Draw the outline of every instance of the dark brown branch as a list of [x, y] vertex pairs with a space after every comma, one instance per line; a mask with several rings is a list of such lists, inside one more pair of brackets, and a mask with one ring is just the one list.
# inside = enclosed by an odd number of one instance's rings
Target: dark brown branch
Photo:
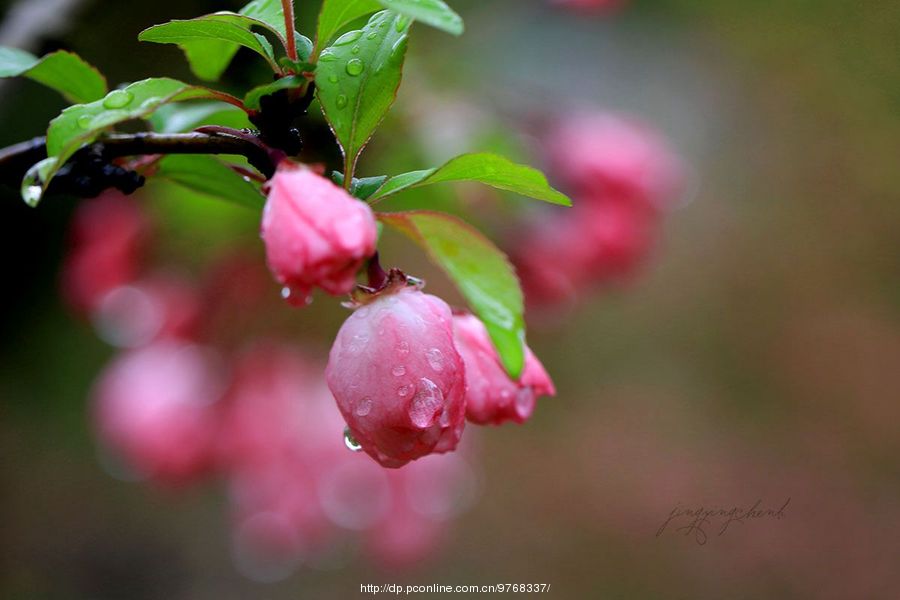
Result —
[[[283, 153], [271, 150], [251, 134], [237, 131], [232, 134], [222, 131], [167, 134], [151, 133], [111, 134], [82, 149], [71, 158], [70, 162], [76, 162], [80, 154], [92, 153], [99, 154], [108, 159], [142, 155], [173, 154], [195, 154], [238, 155], [246, 157], [250, 163], [268, 178], [272, 176]], [[18, 188], [28, 168], [47, 156], [45, 138], [39, 137], [0, 150], [0, 182]]]

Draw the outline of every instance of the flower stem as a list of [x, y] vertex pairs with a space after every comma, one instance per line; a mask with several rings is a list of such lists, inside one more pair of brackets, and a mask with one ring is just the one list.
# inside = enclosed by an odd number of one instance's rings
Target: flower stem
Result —
[[293, 0], [282, 0], [285, 23], [286, 41], [286, 49], [288, 57], [294, 61], [298, 61], [298, 55], [296, 46], [295, 27], [295, 15], [294, 11]]

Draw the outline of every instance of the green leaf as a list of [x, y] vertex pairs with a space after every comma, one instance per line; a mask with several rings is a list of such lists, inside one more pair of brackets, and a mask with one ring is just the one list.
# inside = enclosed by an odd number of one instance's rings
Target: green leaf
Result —
[[523, 296], [514, 270], [504, 253], [478, 231], [463, 221], [447, 214], [427, 211], [411, 211], [394, 213], [381, 213], [377, 216], [381, 222], [400, 231], [425, 249], [430, 258], [445, 271], [466, 299], [473, 311], [484, 323], [506, 371], [514, 380], [520, 376], [524, 365], [524, 337]]
[[244, 99], [244, 104], [246, 108], [257, 111], [260, 107], [260, 98], [267, 96], [284, 89], [291, 89], [298, 88], [307, 83], [306, 78], [299, 76], [289, 76], [278, 79], [274, 82], [254, 88], [248, 92]]
[[[351, 182], [350, 194], [356, 198], [365, 201], [388, 179], [386, 175], [363, 178], [353, 178]], [[338, 186], [344, 186], [344, 174], [335, 170], [332, 174], [332, 179]]]
[[[128, 120], [147, 118], [164, 104], [193, 99], [220, 99], [223, 94], [168, 78], [152, 78], [134, 83], [121, 90], [114, 90], [102, 99], [90, 103], [71, 106], [50, 122], [47, 137], [48, 156], [58, 158], [55, 168], [49, 172], [49, 178], [83, 145], [92, 143], [109, 127]], [[45, 187], [50, 182], [48, 178], [43, 181]]]
[[341, 146], [345, 156], [345, 172], [352, 177], [358, 156], [393, 103], [402, 77], [402, 68], [406, 53], [409, 18], [387, 11], [382, 11], [373, 16], [362, 30], [351, 31], [343, 35], [321, 54], [316, 75], [317, 95], [325, 115]]
[[98, 70], [73, 53], [58, 51], [47, 55], [39, 59], [27, 52], [12, 48], [0, 47], [0, 77], [24, 76], [59, 92], [69, 101], [75, 103], [91, 102], [103, 97], [107, 92], [107, 82]]
[[411, 172], [392, 177], [372, 196], [372, 200], [381, 199], [408, 189], [442, 182], [465, 181], [475, 181], [497, 188], [558, 205], [571, 206], [571, 200], [550, 186], [545, 176], [539, 171], [530, 167], [514, 163], [503, 157], [488, 153], [462, 154], [438, 168]]
[[200, 193], [258, 211], [262, 209], [266, 199], [260, 191], [258, 186], [248, 181], [222, 161], [212, 156], [200, 155], [170, 155], [160, 161], [157, 176], [174, 182]]
[[168, 104], [160, 107], [148, 119], [155, 131], [161, 133], [175, 133], [191, 131], [202, 125], [215, 125], [239, 129], [252, 127], [246, 113], [239, 108], [223, 102], [205, 102], [201, 103], [182, 103]]
[[239, 11], [241, 15], [253, 20], [259, 24], [274, 32], [284, 44], [287, 38], [286, 26], [283, 8], [282, 0], [255, 0], [245, 6]]
[[368, 14], [378, 11], [381, 7], [376, 0], [323, 0], [318, 19], [316, 42], [316, 48], [321, 51], [344, 26], [353, 21]]
[[404, 15], [438, 29], [458, 36], [464, 32], [464, 24], [462, 18], [441, 0], [378, 0], [383, 7]]
[[[249, 26], [260, 22], [235, 13], [220, 12], [189, 20], [177, 20], [151, 27], [141, 32], [138, 37], [140, 41], [177, 44], [185, 50], [196, 74], [205, 78], [221, 69], [229, 63], [237, 46], [243, 46], [256, 52], [268, 61], [273, 70], [278, 71], [278, 67], [274, 60], [274, 53], [270, 43], [263, 37], [251, 32]], [[216, 56], [215, 51], [222, 53], [220, 57]]]

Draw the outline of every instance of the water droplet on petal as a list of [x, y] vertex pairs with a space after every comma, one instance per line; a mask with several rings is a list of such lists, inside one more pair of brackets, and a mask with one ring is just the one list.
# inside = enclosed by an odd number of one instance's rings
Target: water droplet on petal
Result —
[[444, 358], [442, 352], [437, 348], [432, 348], [426, 352], [426, 357], [429, 364], [434, 371], [439, 372], [443, 371], [444, 365]]
[[346, 447], [353, 452], [358, 452], [362, 450], [362, 446], [356, 440], [353, 436], [351, 432], [349, 427], [346, 427], [344, 431], [344, 442]]
[[346, 71], [349, 75], [353, 76], [357, 76], [361, 74], [364, 70], [364, 65], [361, 59], [355, 58], [348, 61], [346, 67]]
[[361, 37], [363, 32], [360, 30], [354, 30], [346, 33], [338, 38], [333, 44], [333, 46], [340, 46], [347, 45], [356, 41]]
[[409, 344], [405, 341], [401, 341], [398, 345], [396, 350], [398, 355], [402, 357], [408, 355], [410, 351]]
[[125, 90], [113, 90], [103, 99], [103, 106], [108, 109], [121, 109], [131, 103], [134, 97], [133, 94]]
[[397, 391], [398, 396], [402, 398], [408, 396], [412, 392], [413, 386], [409, 385], [402, 385]]
[[357, 404], [355, 410], [356, 415], [362, 417], [367, 416], [371, 412], [372, 404], [372, 398], [367, 396], [361, 399]]
[[406, 374], [406, 368], [402, 365], [395, 365], [392, 370], [392, 374], [397, 377], [400, 377]]
[[439, 387], [432, 381], [426, 378], [422, 378], [419, 383], [418, 390], [415, 396], [408, 406], [408, 413], [413, 424], [418, 427], [423, 429], [427, 428], [433, 424], [436, 416], [444, 409], [443, 403], [444, 401], [443, 395]]
[[516, 397], [515, 404], [516, 412], [520, 418], [527, 418], [533, 413], [536, 399], [533, 387], [527, 386], [519, 390]]

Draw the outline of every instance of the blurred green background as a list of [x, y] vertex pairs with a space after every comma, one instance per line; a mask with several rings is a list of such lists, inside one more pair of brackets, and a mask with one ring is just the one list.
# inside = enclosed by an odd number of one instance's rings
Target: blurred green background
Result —
[[[9, 188], [0, 190], [0, 272], [4, 273], [0, 330], [0, 596], [6, 598], [349, 598], [365, 583], [551, 583], [553, 598], [893, 598], [900, 587], [900, 402], [900, 6], [890, 1], [809, 0], [641, 0], [612, 17], [588, 17], [555, 10], [541, 0], [452, 1], [469, 28], [459, 39], [419, 26], [413, 33], [410, 61], [396, 111], [378, 134], [361, 166], [363, 175], [424, 168], [462, 150], [492, 149], [533, 161], [509, 124], [527, 114], [594, 104], [637, 114], [665, 132], [693, 168], [691, 202], [671, 215], [653, 262], [635, 285], [602, 294], [556, 322], [534, 324], [528, 338], [557, 382], [559, 397], [542, 401], [528, 425], [485, 430], [479, 438], [483, 486], [479, 503], [452, 525], [452, 536], [434, 559], [406, 572], [382, 572], [358, 558], [332, 570], [306, 570], [276, 585], [262, 586], [241, 578], [231, 566], [223, 496], [215, 486], [176, 496], [110, 478], [98, 464], [85, 413], [85, 399], [95, 375], [111, 354], [87, 325], [70, 316], [58, 296], [58, 274], [72, 202], [58, 199], [29, 210]], [[137, 43], [137, 33], [151, 24], [240, 6], [240, 2], [87, 0], [52, 33], [35, 38], [31, 51], [74, 49], [116, 82], [160, 75], [192, 80], [177, 48]], [[237, 241], [262, 258], [254, 214], [212, 201], [150, 187], [143, 196], [163, 224], [157, 252], [169, 263], [195, 270]], [[702, 546], [679, 534], [654, 535], [675, 505], [779, 506], [791, 497], [786, 518], [738, 524]], [[0, 87], [0, 146], [36, 136], [64, 105], [32, 82], [16, 80]], [[319, 300], [309, 313], [284, 310], [294, 336], [324, 353], [345, 313], [336, 303]], [[429, 278], [429, 289], [452, 298], [450, 286], [405, 245], [389, 243], [387, 259]], [[267, 76], [243, 50], [224, 83], [240, 91]], [[468, 120], [440, 122], [447, 104], [476, 107], [482, 120], [466, 134]], [[317, 3], [300, 1], [301, 30], [310, 33]], [[494, 222], [526, 201], [512, 198], [492, 206]], [[453, 202], [448, 189], [427, 201]], [[415, 125], [432, 113], [438, 124]]]

